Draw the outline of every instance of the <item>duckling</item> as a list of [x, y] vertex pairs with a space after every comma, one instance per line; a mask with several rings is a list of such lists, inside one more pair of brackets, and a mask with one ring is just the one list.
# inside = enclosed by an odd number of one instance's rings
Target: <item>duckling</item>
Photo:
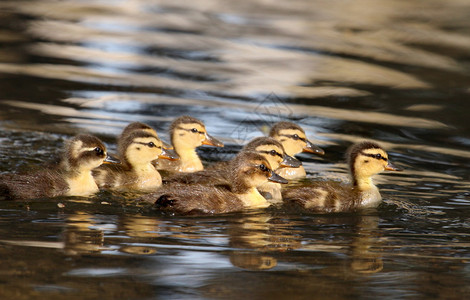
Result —
[[[136, 130], [142, 130], [154, 135], [155, 137], [159, 138], [157, 133], [155, 129], [148, 125], [144, 123], [140, 122], [132, 122], [125, 127], [122, 132], [118, 138], [118, 142], [132, 132]], [[160, 140], [164, 149], [173, 149], [173, 146], [167, 143], [160, 139]]]
[[[288, 155], [293, 156], [302, 152], [308, 152], [320, 155], [324, 155], [324, 150], [316, 146], [307, 139], [305, 132], [300, 126], [291, 122], [282, 121], [275, 124], [270, 131], [269, 136], [277, 140], [283, 145], [285, 150]], [[303, 166], [296, 168], [283, 168], [277, 173], [289, 180], [294, 180], [301, 179], [306, 177], [306, 172]]]
[[92, 170], [104, 163], [118, 163], [118, 160], [112, 158], [107, 155], [105, 145], [96, 137], [89, 135], [81, 134], [73, 138], [67, 142], [64, 148], [64, 153], [60, 163], [51, 168], [46, 168], [42, 171], [31, 174], [7, 174], [0, 176], [0, 199], [9, 200], [29, 199], [38, 198], [47, 198], [61, 196], [88, 196], [98, 192], [98, 187], [92, 176]]
[[176, 213], [203, 214], [209, 214], [224, 213], [242, 210], [246, 208], [261, 208], [269, 206], [269, 204], [256, 188], [268, 180], [281, 183], [287, 183], [287, 180], [276, 174], [271, 168], [268, 161], [264, 157], [257, 153], [251, 152], [240, 152], [230, 164], [230, 180], [215, 186], [211, 186], [200, 184], [183, 184], [179, 183], [166, 185], [163, 185], [157, 192], [143, 196], [141, 200], [147, 202], [153, 203], [158, 210]]
[[242, 152], [255, 152], [260, 154], [264, 156], [268, 161], [274, 170], [285, 167], [296, 168], [300, 167], [302, 164], [300, 161], [286, 153], [285, 149], [281, 143], [274, 139], [269, 137], [259, 137], [252, 140], [247, 144], [243, 147]]
[[381, 202], [381, 196], [378, 189], [374, 184], [372, 180], [372, 176], [384, 170], [397, 171], [402, 171], [389, 161], [386, 151], [377, 144], [373, 142], [366, 141], [353, 145], [348, 151], [348, 160], [350, 175], [352, 180], [350, 185], [331, 181], [317, 182], [305, 187], [290, 187], [282, 191], [282, 197], [286, 203], [293, 203], [309, 210], [323, 212], [337, 212], [350, 211], [363, 208], [377, 207]]
[[223, 147], [224, 145], [219, 141], [208, 134], [207, 134], [205, 126], [200, 120], [189, 116], [182, 116], [173, 121], [170, 127], [170, 133], [171, 139], [175, 152], [179, 155], [180, 159], [177, 161], [166, 161], [159, 164], [158, 169], [176, 172], [193, 172], [203, 170], [203, 165], [199, 157], [196, 152], [196, 148], [202, 145], [210, 145], [218, 147]]
[[[240, 152], [255, 152], [263, 156], [269, 163], [273, 170], [276, 170], [283, 167], [297, 167], [301, 166], [301, 162], [285, 153], [282, 144], [272, 138], [266, 137], [258, 137], [246, 144]], [[220, 183], [220, 180], [229, 180], [231, 169], [230, 171], [232, 161], [225, 161], [214, 164], [206, 169], [201, 171], [190, 173], [176, 173], [164, 179], [164, 183], [178, 183], [192, 184], [196, 183], [210, 185], [216, 185]], [[280, 185], [276, 183], [271, 183], [274, 185], [279, 185], [279, 195], [280, 193]]]
[[[295, 169], [300, 167], [303, 165], [300, 161], [286, 153], [282, 144], [274, 139], [267, 137], [260, 137], [254, 139], [243, 148], [242, 151], [253, 151], [261, 154], [268, 160], [274, 171], [278, 174], [282, 173], [282, 169]], [[281, 189], [282, 185], [279, 183], [269, 181], [257, 187], [258, 191], [268, 200], [271, 202], [280, 202], [282, 199]]]
[[118, 150], [120, 159], [122, 163], [121, 165], [104, 165], [94, 170], [93, 173], [95, 180], [100, 188], [130, 190], [145, 191], [149, 191], [159, 187], [162, 183], [162, 179], [159, 172], [152, 163], [156, 158], [173, 159], [177, 158], [170, 151], [163, 148], [162, 143], [154, 134], [147, 130], [135, 130], [122, 135], [118, 142]]

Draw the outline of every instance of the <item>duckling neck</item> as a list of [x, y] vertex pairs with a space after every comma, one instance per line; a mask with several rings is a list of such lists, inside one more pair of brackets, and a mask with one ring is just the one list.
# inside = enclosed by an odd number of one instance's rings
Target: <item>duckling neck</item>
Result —
[[373, 182], [371, 177], [365, 177], [357, 176], [353, 176], [353, 186], [357, 188], [359, 192], [360, 191], [365, 191], [376, 188], [375, 184]]
[[162, 185], [162, 179], [160, 173], [156, 169], [151, 163], [145, 163], [147, 164], [135, 165], [133, 169], [138, 179], [136, 183], [138, 189], [150, 189], [158, 187]]
[[193, 172], [203, 170], [204, 168], [200, 159], [196, 152], [196, 149], [192, 148], [184, 148], [182, 149], [175, 149], [180, 158], [179, 161], [179, 171], [184, 172]]
[[99, 190], [97, 185], [92, 175], [92, 170], [81, 170], [77, 172], [69, 172], [65, 179], [68, 185], [69, 189], [66, 195], [69, 196], [88, 196], [95, 193]]
[[232, 182], [231, 190], [242, 202], [245, 207], [250, 208], [260, 208], [267, 207], [271, 204], [261, 195], [257, 188], [261, 184], [257, 184], [249, 179], [244, 177], [244, 175], [239, 173], [240, 172], [236, 172], [231, 175], [231, 184]]
[[262, 208], [267, 207], [269, 206], [269, 202], [260, 194], [256, 187], [252, 187], [243, 193], [237, 195], [239, 199], [243, 202], [244, 206], [248, 208]]
[[375, 207], [379, 205], [382, 199], [379, 191], [377, 187], [373, 182], [371, 177], [367, 177], [365, 178], [354, 178], [353, 181], [354, 188], [356, 188], [360, 193], [360, 207]]

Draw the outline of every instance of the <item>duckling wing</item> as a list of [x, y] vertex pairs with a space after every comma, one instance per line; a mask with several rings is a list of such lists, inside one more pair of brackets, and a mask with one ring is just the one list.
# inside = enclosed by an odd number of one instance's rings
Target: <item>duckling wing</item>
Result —
[[5, 174], [0, 177], [0, 200], [19, 200], [23, 199], [46, 198], [59, 196], [65, 194], [69, 188], [61, 175], [56, 172], [50, 171], [44, 171], [32, 174]]
[[338, 212], [349, 211], [357, 208], [360, 198], [358, 193], [352, 187], [335, 182], [318, 182], [302, 187], [289, 187], [281, 191], [284, 204], [299, 206], [304, 209], [316, 212]]
[[141, 201], [152, 203], [157, 210], [185, 214], [209, 214], [224, 213], [242, 210], [244, 207], [243, 202], [235, 195], [229, 192], [225, 189], [211, 186], [199, 185], [191, 185], [173, 184], [165, 187], [154, 193], [148, 194], [140, 198]]
[[183, 184], [202, 184], [212, 186], [230, 186], [229, 182], [225, 175], [219, 170], [205, 170], [196, 172], [188, 173], [177, 173], [170, 176], [164, 179], [162, 183], [166, 184], [178, 183]]
[[102, 165], [91, 172], [99, 188], [110, 189], [130, 185], [137, 180], [137, 176], [130, 172], [128, 168], [121, 165], [108, 164], [110, 165]]
[[214, 163], [210, 165], [205, 169], [212, 170], [218, 170], [225, 169], [229, 168], [230, 164], [230, 161], [222, 161]]

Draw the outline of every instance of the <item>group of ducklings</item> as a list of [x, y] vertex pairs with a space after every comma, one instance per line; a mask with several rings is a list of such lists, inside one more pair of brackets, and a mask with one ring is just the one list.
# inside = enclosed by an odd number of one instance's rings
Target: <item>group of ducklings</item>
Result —
[[[184, 115], [174, 120], [170, 127], [171, 146], [162, 141], [153, 128], [143, 123], [135, 122], [128, 125], [117, 139], [117, 159], [110, 157], [104, 144], [96, 137], [84, 134], [78, 135], [67, 142], [60, 164], [32, 174], [0, 174], [0, 199], [7, 200], [43, 198], [62, 196], [90, 196], [101, 189], [130, 190], [147, 193], [138, 200], [150, 203], [159, 210], [187, 214], [204, 214], [225, 213], [251, 208], [267, 207], [274, 202], [280, 202], [286, 205], [295, 205], [311, 211], [322, 212], [339, 212], [377, 206], [381, 201], [381, 195], [370, 177], [384, 170], [400, 170], [389, 161], [386, 151], [374, 142], [362, 142], [354, 145], [347, 151], [351, 183], [347, 184], [334, 181], [312, 181], [301, 187], [285, 185], [290, 180], [302, 179], [307, 175], [301, 162], [293, 157], [302, 151], [323, 155], [324, 151], [310, 142], [302, 128], [292, 122], [279, 122], [272, 127], [268, 137], [253, 138], [231, 161], [215, 163], [205, 169], [196, 151], [197, 147], [205, 144], [223, 148], [223, 143], [208, 134], [204, 124], [198, 119]], [[162, 179], [161, 170], [169, 174]]]

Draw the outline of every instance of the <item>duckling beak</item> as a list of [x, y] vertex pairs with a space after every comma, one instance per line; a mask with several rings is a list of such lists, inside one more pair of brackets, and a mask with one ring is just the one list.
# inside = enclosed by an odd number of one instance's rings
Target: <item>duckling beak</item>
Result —
[[173, 150], [164, 148], [162, 148], [162, 153], [157, 157], [159, 158], [171, 160], [179, 160], [180, 158], [178, 154]]
[[205, 140], [203, 140], [202, 144], [205, 145], [209, 145], [219, 147], [224, 147], [224, 144], [215, 138], [210, 135], [206, 133], [205, 134]]
[[287, 184], [288, 182], [289, 181], [272, 171], [271, 172], [271, 176], [267, 179], [270, 181], [271, 181], [283, 184]]
[[307, 152], [312, 153], [319, 155], [323, 155], [325, 154], [324, 150], [310, 142], [309, 140], [306, 141], [306, 145], [303, 149], [303, 152]]
[[114, 157], [107, 155], [103, 162], [103, 164], [120, 164], [121, 162], [120, 160]]
[[174, 147], [170, 144], [162, 140], [161, 139], [162, 145], [162, 147], [165, 149], [174, 149]]
[[397, 167], [390, 162], [387, 162], [389, 163], [385, 166], [385, 170], [392, 171], [403, 171], [403, 169], [402, 169], [398, 167]]
[[280, 164], [281, 167], [288, 167], [297, 168], [301, 166], [302, 164], [300, 161], [293, 157], [286, 154], [284, 154], [283, 157], [283, 159]]

